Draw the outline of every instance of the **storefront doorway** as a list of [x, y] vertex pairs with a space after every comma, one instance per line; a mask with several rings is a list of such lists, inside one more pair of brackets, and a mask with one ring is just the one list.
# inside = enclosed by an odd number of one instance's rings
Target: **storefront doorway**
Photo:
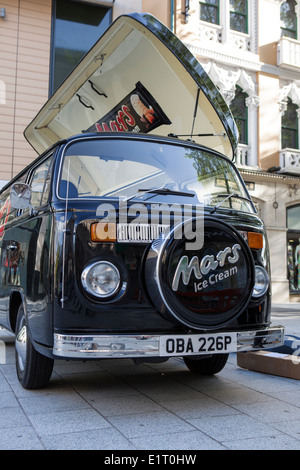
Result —
[[289, 288], [290, 294], [296, 294], [300, 295], [300, 205], [298, 205], [287, 208], [287, 229], [288, 227], [287, 236], [287, 265], [288, 272]]

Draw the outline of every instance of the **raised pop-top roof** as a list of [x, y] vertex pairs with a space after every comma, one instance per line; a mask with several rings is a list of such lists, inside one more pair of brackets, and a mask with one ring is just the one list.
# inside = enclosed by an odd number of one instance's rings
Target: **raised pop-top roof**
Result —
[[150, 14], [133, 14], [119, 17], [107, 30], [42, 108], [24, 132], [25, 137], [37, 152], [41, 153], [58, 141], [81, 133], [115, 131], [153, 133], [165, 136], [173, 134], [183, 139], [191, 138], [198, 143], [214, 149], [231, 158], [237, 145], [237, 129], [229, 109], [220, 93], [197, 60], [183, 43], [164, 25]]

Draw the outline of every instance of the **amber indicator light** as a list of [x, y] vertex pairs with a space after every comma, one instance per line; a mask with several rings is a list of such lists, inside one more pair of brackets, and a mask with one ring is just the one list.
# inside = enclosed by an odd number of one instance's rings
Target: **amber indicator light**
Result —
[[104, 223], [98, 222], [100, 223], [93, 223], [91, 226], [91, 240], [94, 242], [115, 242], [116, 240], [116, 224], [112, 223]]
[[263, 247], [263, 235], [259, 233], [253, 232], [248, 232], [248, 244], [250, 248], [255, 249], [262, 249]]

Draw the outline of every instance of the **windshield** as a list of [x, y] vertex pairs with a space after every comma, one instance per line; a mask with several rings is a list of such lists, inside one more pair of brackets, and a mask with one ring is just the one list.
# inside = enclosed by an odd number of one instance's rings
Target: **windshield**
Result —
[[65, 150], [58, 193], [61, 198], [65, 198], [67, 193], [69, 198], [101, 198], [147, 201], [155, 203], [172, 202], [195, 205], [200, 204], [205, 206], [229, 208], [241, 211], [253, 212], [253, 207], [234, 165], [224, 157], [192, 147], [161, 142], [130, 139], [95, 139], [74, 142]]

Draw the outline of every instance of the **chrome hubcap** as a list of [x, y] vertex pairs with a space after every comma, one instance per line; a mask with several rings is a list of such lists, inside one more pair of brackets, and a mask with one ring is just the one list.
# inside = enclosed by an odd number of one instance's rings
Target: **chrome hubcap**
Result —
[[16, 337], [16, 347], [18, 364], [21, 371], [23, 371], [25, 367], [26, 361], [27, 338], [27, 330], [26, 326], [23, 321], [23, 323]]

